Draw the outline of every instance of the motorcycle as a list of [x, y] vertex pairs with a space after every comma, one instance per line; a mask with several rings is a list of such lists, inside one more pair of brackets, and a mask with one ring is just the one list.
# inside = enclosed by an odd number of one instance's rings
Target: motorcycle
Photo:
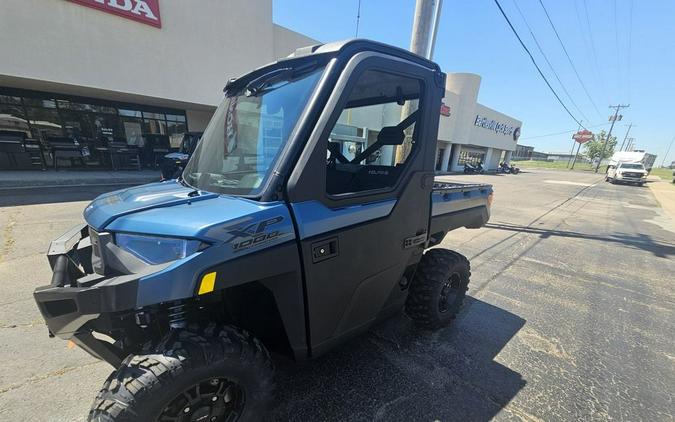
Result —
[[497, 173], [512, 174], [517, 174], [521, 171], [520, 170], [519, 168], [509, 164], [505, 162], [501, 163], [500, 163], [497, 169]]
[[467, 174], [482, 174], [484, 173], [484, 169], [482, 163], [479, 163], [475, 165], [469, 163], [465, 163], [464, 166], [464, 173]]

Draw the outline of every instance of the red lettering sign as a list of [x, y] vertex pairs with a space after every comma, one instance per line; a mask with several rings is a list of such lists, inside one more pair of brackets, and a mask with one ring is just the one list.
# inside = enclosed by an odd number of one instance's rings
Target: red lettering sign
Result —
[[72, 2], [97, 9], [146, 24], [161, 28], [161, 23], [159, 5], [159, 0], [69, 0]]

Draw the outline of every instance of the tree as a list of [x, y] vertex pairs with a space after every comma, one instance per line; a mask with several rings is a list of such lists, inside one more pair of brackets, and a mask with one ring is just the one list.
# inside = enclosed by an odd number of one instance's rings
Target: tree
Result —
[[617, 143], [617, 137], [612, 135], [608, 142], [603, 155], [603, 146], [608, 134], [603, 130], [598, 134], [597, 134], [594, 140], [583, 143], [584, 153], [589, 160], [594, 161], [598, 159], [601, 160], [612, 156]]

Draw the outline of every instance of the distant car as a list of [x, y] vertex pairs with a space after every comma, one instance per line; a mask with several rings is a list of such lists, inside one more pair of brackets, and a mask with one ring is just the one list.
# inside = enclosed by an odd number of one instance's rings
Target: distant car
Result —
[[605, 180], [611, 183], [633, 183], [642, 186], [646, 182], [647, 172], [642, 163], [630, 163], [620, 162], [615, 164], [611, 162], [608, 167]]
[[178, 178], [196, 147], [204, 132], [187, 132], [184, 134], [180, 145], [178, 151], [170, 153], [164, 156], [160, 166], [162, 174], [162, 180], [174, 179]]

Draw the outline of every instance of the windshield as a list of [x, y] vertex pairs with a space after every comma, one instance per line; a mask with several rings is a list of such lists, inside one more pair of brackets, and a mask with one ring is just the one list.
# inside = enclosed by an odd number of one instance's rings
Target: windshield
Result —
[[283, 73], [271, 72], [269, 78], [258, 78], [237, 92], [229, 93], [217, 109], [205, 131], [202, 139], [185, 169], [183, 177], [188, 184], [198, 189], [219, 193], [243, 195], [253, 195], [257, 194], [270, 173], [313, 90], [321, 74], [321, 69], [299, 76], [289, 71]]
[[642, 164], [631, 164], [623, 163], [625, 164], [621, 164], [620, 167], [622, 169], [630, 169], [643, 170], [644, 168]]

